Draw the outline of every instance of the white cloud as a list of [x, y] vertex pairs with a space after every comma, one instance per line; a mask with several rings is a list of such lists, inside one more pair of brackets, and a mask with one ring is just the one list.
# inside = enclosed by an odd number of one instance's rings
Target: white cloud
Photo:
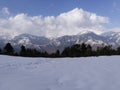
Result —
[[116, 28], [112, 28], [108, 31], [119, 32], [120, 32], [120, 27], [114, 27]]
[[[81, 9], [76, 8], [68, 12], [63, 13], [55, 17], [56, 16], [49, 16], [45, 17], [39, 16], [30, 16], [26, 14], [23, 13], [15, 15], [16, 16], [10, 16], [10, 17], [6, 19], [2, 18], [0, 20], [0, 33], [8, 33], [12, 35], [13, 36], [24, 33], [27, 33], [39, 36], [54, 37], [56, 37], [66, 35], [73, 35], [78, 33], [82, 31], [83, 30], [88, 30], [93, 31], [97, 33], [99, 33], [103, 31], [104, 30], [104, 26], [103, 28], [102, 24], [110, 22], [109, 21], [109, 19], [107, 17], [99, 16], [94, 13], [88, 12]], [[7, 10], [4, 11], [8, 11], [8, 8]]]
[[5, 7], [1, 9], [1, 13], [5, 15], [9, 15], [10, 13], [7, 7]]

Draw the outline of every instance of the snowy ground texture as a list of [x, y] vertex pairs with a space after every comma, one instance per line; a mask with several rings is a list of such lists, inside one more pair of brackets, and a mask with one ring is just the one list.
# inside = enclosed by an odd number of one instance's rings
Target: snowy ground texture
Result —
[[74, 58], [54, 59], [36, 58], [26, 58], [16, 57], [4, 56], [0, 56], [0, 90], [120, 90], [120, 56], [100, 57], [79, 58]]

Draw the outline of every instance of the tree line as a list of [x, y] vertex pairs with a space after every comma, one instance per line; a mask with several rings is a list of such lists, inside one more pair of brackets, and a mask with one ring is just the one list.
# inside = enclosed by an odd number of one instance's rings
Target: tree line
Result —
[[7, 55], [17, 56], [30, 57], [84, 57], [93, 56], [97, 56], [112, 55], [120, 55], [120, 47], [119, 47], [115, 49], [113, 49], [111, 45], [106, 45], [101, 47], [97, 47], [97, 49], [95, 50], [92, 49], [91, 45], [86, 44], [84, 43], [80, 44], [76, 44], [70, 47], [66, 47], [61, 53], [58, 49], [55, 53], [50, 54], [46, 52], [39, 51], [35, 49], [27, 48], [26, 47], [22, 45], [20, 50], [19, 52], [15, 52], [15, 51], [12, 45], [10, 44], [12, 43], [7, 43], [3, 49], [0, 49], [0, 54]]

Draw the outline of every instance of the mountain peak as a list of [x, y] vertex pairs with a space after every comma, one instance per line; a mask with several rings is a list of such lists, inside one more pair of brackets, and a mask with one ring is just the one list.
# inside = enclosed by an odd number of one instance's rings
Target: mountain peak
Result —
[[[28, 34], [23, 34], [16, 36], [11, 40], [10, 41], [12, 43], [18, 47], [21, 45], [24, 45], [28, 47], [26, 48], [34, 48], [34, 46], [37, 50], [37, 48], [39, 49], [40, 47], [41, 51], [46, 51], [51, 52], [57, 50], [57, 49], [62, 50], [66, 47], [76, 44], [78, 44], [85, 43], [90, 44], [94, 46], [103, 44], [103, 43], [107, 45], [114, 45], [116, 47], [120, 45], [120, 32], [106, 32], [100, 35], [97, 34], [91, 31], [89, 31], [85, 30], [87, 31], [82, 31], [76, 35], [63, 36], [58, 38], [51, 39], [44, 37], [40, 36], [36, 36]], [[2, 40], [2, 37], [0, 40], [0, 44], [3, 44], [1, 43], [6, 44], [4, 43], [9, 42], [6, 40]]]
[[120, 33], [120, 32], [108, 31], [110, 32], [105, 32], [100, 35], [107, 37], [105, 36], [113, 36]]
[[76, 35], [80, 35], [89, 34], [96, 34], [94, 32], [90, 31], [82, 31], [80, 32]]

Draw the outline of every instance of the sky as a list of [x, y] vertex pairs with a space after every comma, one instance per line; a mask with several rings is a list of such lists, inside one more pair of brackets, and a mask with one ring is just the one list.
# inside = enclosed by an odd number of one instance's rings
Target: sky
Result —
[[6, 34], [11, 34], [14, 36], [23, 33], [27, 33], [39, 36], [54, 37], [59, 36], [76, 34], [82, 31], [87, 30], [93, 31], [96, 33], [100, 33], [104, 31], [115, 30], [115, 31], [119, 31], [120, 25], [119, 26], [120, 20], [120, 0], [0, 0], [0, 33], [1, 35]]

